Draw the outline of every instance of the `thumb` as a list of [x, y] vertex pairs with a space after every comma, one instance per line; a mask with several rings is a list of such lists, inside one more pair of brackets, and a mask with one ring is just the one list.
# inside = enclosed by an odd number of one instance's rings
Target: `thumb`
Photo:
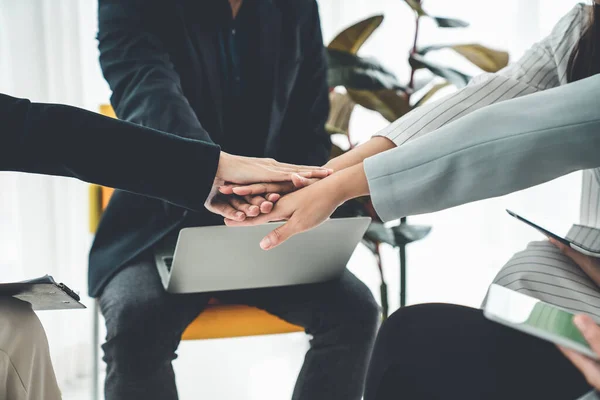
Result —
[[585, 265], [588, 260], [588, 257], [582, 254], [568, 246], [560, 242], [553, 238], [549, 238], [549, 241], [558, 248], [561, 252], [572, 260], [581, 267]]
[[278, 227], [267, 235], [260, 243], [260, 247], [264, 250], [268, 250], [272, 249], [281, 244], [297, 233], [299, 233], [299, 229], [297, 229], [297, 225], [292, 219], [283, 225]]
[[308, 186], [317, 181], [319, 179], [309, 179], [298, 174], [294, 174], [290, 177], [293, 179], [291, 179], [293, 184], [296, 189], [300, 189]]

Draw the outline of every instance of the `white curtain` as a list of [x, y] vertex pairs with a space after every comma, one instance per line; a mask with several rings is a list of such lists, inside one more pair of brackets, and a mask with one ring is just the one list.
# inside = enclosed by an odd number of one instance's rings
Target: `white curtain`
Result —
[[[574, 174], [542, 186], [501, 198], [480, 202], [433, 214], [410, 218], [411, 222], [433, 225], [433, 231], [427, 239], [410, 246], [408, 252], [408, 302], [443, 301], [478, 306], [488, 284], [498, 269], [511, 254], [539, 235], [505, 215], [504, 208], [513, 208], [551, 227], [561, 227], [578, 219], [579, 175]], [[96, 0], [0, 0], [0, 92], [41, 101], [66, 103], [93, 110], [108, 100], [110, 93], [99, 71], [96, 46]], [[0, 282], [29, 278], [49, 273], [81, 293], [85, 304], [91, 307], [92, 301], [87, 296], [87, 252], [92, 238], [87, 229], [87, 185], [74, 180], [8, 173], [0, 173]], [[241, 398], [279, 399], [288, 397], [306, 345], [304, 338], [292, 335], [288, 337], [245, 339], [223, 343], [218, 341], [185, 344], [176, 368], [183, 399], [211, 393], [220, 398]], [[432, 14], [460, 18], [471, 22], [471, 28], [458, 30], [440, 30], [427, 21], [421, 31], [420, 44], [459, 42], [474, 42], [509, 51], [514, 61], [532, 43], [547, 34], [556, 21], [575, 4], [576, 0], [506, 0], [499, 2], [472, 0], [425, 0], [425, 6]], [[361, 55], [376, 57], [406, 82], [408, 75], [407, 55], [411, 44], [414, 21], [408, 7], [400, 0], [319, 0], [325, 43], [341, 29], [370, 15], [382, 12], [386, 20], [361, 51]], [[83, 311], [39, 313], [48, 333], [58, 377], [63, 388], [80, 376], [89, 374], [91, 363], [91, 312]], [[367, 250], [359, 247], [349, 267], [377, 294], [379, 283], [375, 266]], [[351, 134], [358, 140], [365, 140], [387, 123], [370, 111], [357, 110], [351, 122]], [[396, 252], [387, 248], [384, 259], [392, 309], [398, 306], [398, 273]], [[460, 57], [441, 51], [437, 61], [458, 65], [467, 72], [474, 72]], [[232, 357], [231, 346], [238, 346], [230, 363], [254, 368], [249, 376], [220, 362], [222, 357]], [[199, 374], [216, 377], [204, 380], [201, 388], [194, 383]], [[281, 351], [274, 355], [275, 343], [281, 346]], [[186, 382], [192, 382], [189, 393], [184, 387]]]
[[[71, 0], [0, 0], [0, 92], [37, 101], [63, 103], [96, 110], [98, 105], [108, 100], [108, 92], [98, 69], [95, 42], [95, 2]], [[87, 185], [71, 179], [9, 173], [1, 173], [0, 178], [0, 281], [9, 281], [37, 277], [47, 273], [79, 292], [88, 308], [93, 304], [87, 296], [87, 257], [91, 236], [88, 232], [88, 208]], [[89, 374], [91, 366], [91, 332], [92, 312], [88, 310], [66, 312], [50, 311], [38, 313], [47, 331], [58, 378], [63, 387], [82, 374]]]

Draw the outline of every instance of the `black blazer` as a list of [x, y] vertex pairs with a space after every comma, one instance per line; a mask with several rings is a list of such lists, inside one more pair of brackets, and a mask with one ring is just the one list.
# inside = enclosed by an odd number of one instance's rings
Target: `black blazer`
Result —
[[[32, 103], [28, 100], [16, 98], [0, 94], [0, 170], [25, 172], [70, 177], [167, 200], [174, 204], [193, 210], [201, 210], [212, 186], [218, 164], [220, 148], [216, 145], [190, 139], [186, 139], [130, 123], [109, 118], [87, 111], [63, 105]], [[175, 160], [165, 167], [156, 165], [156, 158], [166, 155]], [[133, 161], [131, 154], [136, 153], [143, 139], [146, 151]], [[177, 176], [195, 184], [180, 184], [172, 176]], [[107, 158], [111, 160], [110, 164], [106, 163]]]
[[[190, 138], [219, 143], [222, 136], [223, 98], [215, 37], [216, 31], [211, 8], [216, 0], [99, 0], [99, 30], [98, 34], [101, 68], [113, 92], [111, 102], [119, 118]], [[316, 0], [246, 0], [263, 2], [259, 18], [260, 40], [261, 79], [273, 80], [268, 131], [264, 155], [285, 162], [318, 165], [328, 162], [331, 145], [324, 126], [329, 112], [328, 89], [326, 79], [326, 62]], [[89, 260], [89, 291], [92, 296], [98, 296], [106, 283], [124, 265], [151, 247], [167, 234], [193, 219], [195, 225], [217, 225], [223, 221], [208, 212], [193, 215], [188, 211], [152, 199], [116, 191], [99, 225]], [[147, 150], [145, 140], [140, 140], [137, 156]], [[164, 166], [174, 160], [163, 157], [156, 162]], [[181, 175], [182, 182], [189, 178]]]

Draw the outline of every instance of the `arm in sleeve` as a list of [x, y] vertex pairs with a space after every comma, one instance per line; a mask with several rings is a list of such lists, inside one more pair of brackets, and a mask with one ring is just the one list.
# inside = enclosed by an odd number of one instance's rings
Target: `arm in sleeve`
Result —
[[540, 184], [577, 170], [600, 167], [600, 117], [598, 113], [597, 96], [600, 90], [600, 74], [568, 85], [486, 107], [416, 140], [365, 160], [364, 166], [376, 212], [386, 221], [400, 217], [437, 211], [478, 200], [499, 196]]
[[292, 91], [290, 99], [282, 126], [282, 131], [287, 137], [292, 138], [285, 153], [289, 155], [287, 162], [310, 165], [323, 165], [328, 161], [331, 151], [331, 140], [325, 129], [325, 125], [329, 114], [329, 94], [327, 82], [327, 64], [321, 29], [317, 2], [313, 1], [312, 9], [307, 22], [306, 45], [297, 80]]
[[[0, 94], [0, 120], [2, 124], [0, 139], [0, 170], [17, 171], [71, 177], [161, 199], [191, 210], [203, 210], [205, 201], [211, 189], [219, 161], [220, 149], [216, 145], [196, 140], [183, 138], [134, 124], [105, 117], [94, 113], [68, 106], [36, 103]], [[140, 142], [144, 142], [144, 151], [139, 151]], [[169, 164], [160, 161], [169, 158]]]
[[441, 99], [427, 104], [414, 110], [382, 130], [376, 135], [388, 137], [398, 146], [427, 134], [482, 107], [550, 88], [566, 83], [566, 72], [569, 56], [585, 28], [588, 16], [583, 5], [579, 4], [559, 21], [550, 35], [534, 45], [515, 63], [496, 73], [488, 73], [475, 77], [469, 85]]
[[98, 46], [100, 54], [100, 63], [104, 76], [113, 92], [111, 100], [117, 116], [121, 119], [188, 138], [212, 142], [208, 133], [202, 126], [184, 94], [178, 74], [175, 70], [165, 45], [153, 31], [150, 23], [144, 20], [143, 15], [158, 15], [160, 3], [153, 1], [127, 0], [99, 0], [98, 23]]

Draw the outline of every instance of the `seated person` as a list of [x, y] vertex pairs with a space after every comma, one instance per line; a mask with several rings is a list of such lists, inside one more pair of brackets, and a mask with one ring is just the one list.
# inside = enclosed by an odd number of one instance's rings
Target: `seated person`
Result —
[[[600, 396], [590, 392], [590, 385], [600, 391], [600, 363], [571, 350], [561, 349], [579, 370], [572, 366], [553, 344], [486, 319], [481, 310], [446, 304], [424, 304], [404, 308], [397, 311], [383, 324], [377, 339], [369, 371], [365, 396], [365, 400], [376, 400], [457, 398], [469, 400], [482, 399], [498, 400], [503, 399], [528, 400], [532, 399], [557, 400], [599, 400]], [[586, 256], [551, 239], [553, 249], [548, 254], [554, 258], [575, 263], [583, 270], [600, 271], [600, 259]], [[579, 315], [573, 320], [595, 352], [600, 356], [600, 327], [587, 315]]]
[[[324, 127], [329, 109], [325, 56], [316, 0], [270, 1], [232, 0], [175, 2], [168, 0], [99, 0], [99, 35], [100, 65], [113, 93], [111, 101], [119, 118], [183, 136], [220, 144], [225, 152], [256, 157], [271, 157], [284, 162], [323, 165], [328, 159], [332, 145]], [[160, 201], [118, 191], [113, 196], [100, 223], [89, 258], [89, 289], [91, 295], [98, 298], [107, 329], [107, 338], [103, 348], [107, 368], [105, 395], [108, 400], [140, 398], [168, 400], [178, 398], [172, 362], [184, 330], [208, 304], [209, 295], [174, 295], [166, 293], [159, 279], [153, 254], [157, 244], [176, 236], [183, 227], [223, 224], [223, 220], [205, 212], [191, 212]], [[305, 328], [313, 338], [292, 397], [297, 400], [359, 400], [362, 395], [367, 364], [380, 320], [378, 306], [368, 288], [347, 270], [339, 280], [316, 285], [235, 292], [219, 299], [259, 307], [287, 321]], [[262, 211], [253, 203], [264, 199], [233, 197], [232, 206], [255, 215]], [[168, 164], [170, 159], [163, 157], [156, 160], [157, 166]], [[143, 140], [139, 144], [139, 152], [145, 152]]]
[[[0, 119], [4, 123], [0, 139], [0, 171], [14, 171], [74, 177], [90, 182], [118, 187], [130, 191], [165, 200], [193, 210], [201, 210], [205, 203], [223, 211], [223, 216], [232, 215], [222, 200], [211, 201], [213, 183], [225, 181], [252, 182], [267, 179], [275, 181], [289, 181], [293, 174], [326, 176], [328, 172], [321, 168], [299, 167], [266, 160], [232, 156], [220, 151], [219, 146], [197, 140], [183, 138], [133, 124], [103, 117], [97, 114], [67, 106], [34, 103], [0, 94]], [[30, 304], [11, 297], [0, 297], [0, 400], [55, 400], [61, 398], [50, 357], [46, 335]], [[160, 173], [152, 173], [158, 156], [171, 157], [175, 161], [161, 168]], [[146, 151], [134, 159], [130, 155], [134, 153], [142, 140]], [[99, 158], [88, 152], [89, 142], [97, 143]], [[194, 183], [172, 179], [176, 176], [188, 176]], [[107, 166], [103, 156], [113, 161]]]

